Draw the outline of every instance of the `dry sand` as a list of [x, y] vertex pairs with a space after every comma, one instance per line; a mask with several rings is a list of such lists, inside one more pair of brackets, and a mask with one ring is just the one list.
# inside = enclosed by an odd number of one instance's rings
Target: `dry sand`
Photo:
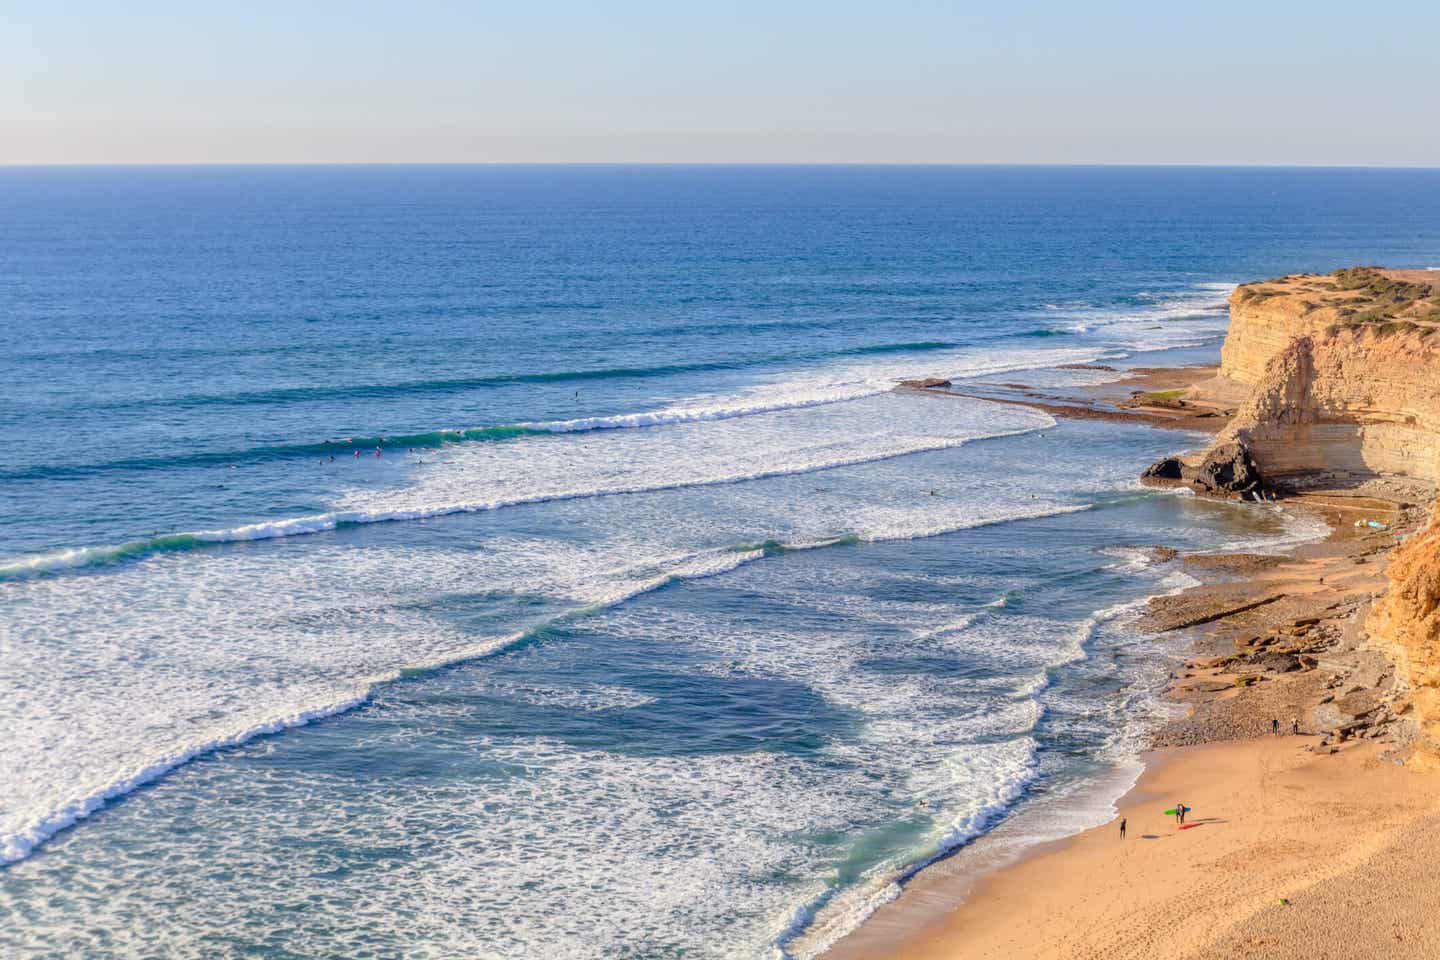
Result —
[[[981, 879], [966, 904], [883, 944], [852, 938], [826, 958], [912, 960], [1059, 958], [1127, 960], [1228, 957], [1283, 958], [1440, 958], [1440, 830], [1440, 792], [1434, 779], [1379, 758], [1380, 744], [1355, 744], [1334, 755], [1318, 756], [1302, 749], [1315, 738], [1283, 736], [1173, 750], [1149, 769], [1119, 808], [1128, 821], [1128, 837], [1120, 841], [1117, 819]], [[1194, 809], [1184, 831], [1161, 812], [1180, 800]]]
[[[1311, 492], [1290, 501], [1325, 517], [1333, 533], [1279, 561], [1247, 555], [1187, 559], [1191, 573], [1219, 580], [1151, 604], [1151, 630], [1194, 625], [1195, 654], [1172, 685], [1171, 696], [1192, 706], [1190, 715], [1162, 728], [1139, 783], [1118, 803], [1120, 816], [1104, 826], [1030, 850], [1014, 863], [979, 844], [916, 875], [897, 898], [825, 954], [825, 960], [1020, 960], [1034, 958], [1206, 960], [1227, 957], [1309, 960], [1440, 958], [1440, 779], [1400, 767], [1388, 701], [1392, 682], [1388, 660], [1365, 646], [1361, 625], [1370, 599], [1385, 588], [1384, 569], [1396, 533], [1413, 527], [1420, 515], [1395, 503], [1415, 500], [1413, 490], [1377, 489]], [[1080, 414], [1194, 428], [1204, 423], [1195, 408], [1172, 410], [1135, 403], [1135, 398], [1197, 382], [1207, 370], [1147, 371], [1091, 392]], [[1301, 732], [1327, 728], [1328, 736], [1268, 736], [1272, 716], [1289, 729], [1291, 716], [1301, 718]], [[1179, 801], [1194, 808], [1184, 831], [1161, 812]], [[1010, 399], [1051, 408], [1064, 400], [1027, 392]], [[1353, 525], [1367, 516], [1386, 521], [1383, 532]], [[1361, 714], [1353, 731], [1337, 707]], [[1219, 425], [1229, 411], [1199, 409]], [[1119, 817], [1128, 818], [1128, 837], [1118, 838]]]

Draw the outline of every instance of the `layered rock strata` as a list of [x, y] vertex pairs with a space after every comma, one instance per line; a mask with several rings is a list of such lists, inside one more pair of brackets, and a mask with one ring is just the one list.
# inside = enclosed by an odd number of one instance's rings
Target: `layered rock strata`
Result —
[[[1202, 397], [1238, 406], [1229, 424], [1206, 449], [1194, 455], [1162, 459], [1145, 472], [1147, 482], [1188, 484], [1204, 494], [1253, 497], [1318, 479], [1339, 488], [1373, 478], [1402, 478], [1432, 492], [1440, 481], [1440, 273], [1353, 268], [1325, 276], [1302, 275], [1238, 287], [1231, 299], [1231, 319], [1217, 376], [1198, 390]], [[1385, 693], [1386, 704], [1353, 704], [1365, 684], [1332, 700], [1336, 712], [1397, 715], [1412, 739], [1412, 765], [1440, 770], [1440, 514], [1393, 552], [1387, 589], [1363, 619], [1365, 644], [1389, 657], [1399, 682], [1398, 694]]]

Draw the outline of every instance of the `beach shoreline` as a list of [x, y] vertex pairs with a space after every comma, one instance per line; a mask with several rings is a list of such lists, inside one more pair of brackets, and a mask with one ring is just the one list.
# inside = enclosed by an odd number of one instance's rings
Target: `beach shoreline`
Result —
[[[1170, 558], [1200, 582], [1176, 595], [1152, 597], [1141, 623], [1148, 632], [1185, 634], [1190, 652], [1163, 695], [1182, 716], [1156, 730], [1132, 783], [1115, 801], [1110, 821], [1058, 839], [1006, 842], [1007, 821], [972, 844], [914, 872], [894, 897], [823, 954], [826, 960], [1049, 957], [1330, 956], [1316, 930], [1335, 926], [1335, 910], [1318, 919], [1293, 905], [1321, 902], [1396, 854], [1397, 837], [1430, 834], [1440, 822], [1440, 801], [1424, 777], [1400, 766], [1394, 728], [1363, 722], [1352, 732], [1316, 734], [1316, 711], [1338, 696], [1385, 699], [1395, 686], [1380, 654], [1364, 648], [1362, 625], [1372, 599], [1385, 591], [1384, 564], [1399, 531], [1414, 531], [1424, 522], [1405, 486], [1373, 481], [1360, 490], [1296, 492], [1279, 506], [1293, 517], [1323, 520], [1330, 532], [1318, 540], [1288, 546], [1275, 555], [1228, 554]], [[1069, 399], [1009, 384], [1001, 402], [1032, 403], [1054, 416], [1118, 420], [1210, 433], [1223, 431], [1236, 410], [1220, 401], [1173, 402], [1181, 392], [1195, 398], [1217, 368], [1141, 369]], [[1431, 956], [1440, 951], [1435, 935], [1394, 916], [1343, 956]], [[1181, 801], [1197, 811], [1197, 826], [1182, 831], [1157, 813]], [[1287, 636], [1286, 660], [1265, 652]], [[1363, 525], [1366, 517], [1384, 517], [1384, 532]], [[1391, 885], [1390, 898], [1404, 903], [1408, 892]], [[1128, 840], [1118, 840], [1119, 819], [1128, 819]], [[1196, 885], [1206, 885], [1208, 900], [1193, 896]], [[1227, 882], [1210, 891], [1217, 869]], [[1432, 883], [1422, 895], [1440, 899]]]

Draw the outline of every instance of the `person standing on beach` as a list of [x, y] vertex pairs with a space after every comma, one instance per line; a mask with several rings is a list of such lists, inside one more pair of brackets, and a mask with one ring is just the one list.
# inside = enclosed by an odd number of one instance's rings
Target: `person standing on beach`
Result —
[[1299, 732], [1299, 727], [1298, 718], [1292, 717], [1292, 735], [1298, 735], [1300, 731]]
[[1185, 822], [1185, 818], [1190, 808], [1181, 803], [1177, 808], [1177, 812], [1180, 824], [1183, 825]]
[[1271, 723], [1272, 735], [1279, 735], [1279, 723], [1278, 718], [1272, 718]]
[[1119, 826], [1119, 835], [1121, 840], [1125, 839], [1127, 822], [1125, 818], [1121, 818]]

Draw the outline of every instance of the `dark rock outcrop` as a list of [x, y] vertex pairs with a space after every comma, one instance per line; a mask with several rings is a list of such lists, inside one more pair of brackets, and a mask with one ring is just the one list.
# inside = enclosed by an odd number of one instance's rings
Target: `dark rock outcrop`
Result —
[[1209, 449], [1200, 465], [1189, 479], [1207, 492], [1218, 494], [1245, 494], [1261, 487], [1261, 476], [1247, 448], [1236, 440], [1219, 444]]
[[1141, 480], [1153, 480], [1180, 481], [1185, 479], [1185, 465], [1177, 457], [1166, 457], [1154, 463], [1141, 474]]
[[926, 378], [924, 379], [900, 380], [900, 386], [905, 387], [922, 389], [945, 388], [952, 386], [951, 380], [940, 378]]
[[1198, 466], [1192, 466], [1175, 457], [1166, 457], [1153, 464], [1141, 474], [1142, 481], [1160, 484], [1187, 483], [1200, 492], [1218, 496], [1244, 495], [1261, 488], [1262, 478], [1247, 448], [1237, 441], [1227, 441], [1209, 449]]

